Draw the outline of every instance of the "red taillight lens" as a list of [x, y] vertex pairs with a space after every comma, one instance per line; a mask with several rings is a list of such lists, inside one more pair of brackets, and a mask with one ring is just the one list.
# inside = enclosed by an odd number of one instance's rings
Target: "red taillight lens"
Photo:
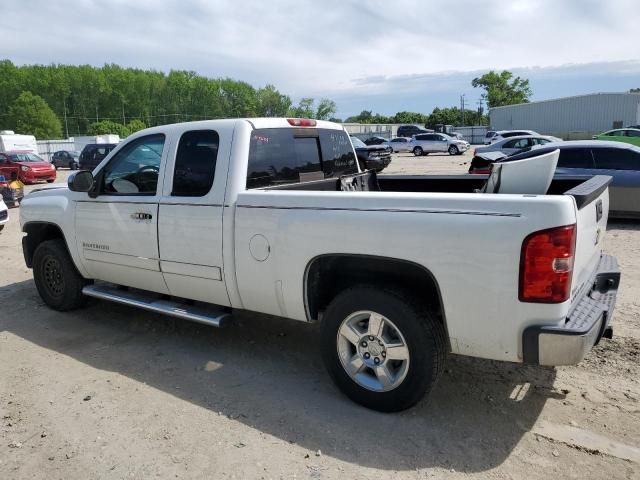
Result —
[[569, 299], [571, 284], [575, 247], [576, 228], [574, 224], [535, 232], [524, 239], [521, 253], [520, 270], [519, 300], [525, 302], [548, 303], [561, 303]]
[[304, 127], [315, 127], [317, 124], [316, 120], [312, 119], [296, 118], [288, 118], [287, 120], [289, 124], [293, 126]]

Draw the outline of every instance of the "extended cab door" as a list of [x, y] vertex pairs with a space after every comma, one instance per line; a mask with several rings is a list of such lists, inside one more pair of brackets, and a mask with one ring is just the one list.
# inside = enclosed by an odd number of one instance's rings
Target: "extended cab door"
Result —
[[157, 230], [160, 178], [165, 162], [165, 134], [158, 133], [134, 138], [126, 144], [97, 172], [94, 190], [85, 199], [77, 201], [75, 210], [77, 248], [84, 266], [92, 278], [162, 293], [168, 293], [159, 266]]
[[170, 156], [163, 195], [160, 201], [158, 225], [161, 269], [171, 295], [226, 306], [230, 305], [223, 270], [223, 234], [222, 225], [226, 179], [234, 123], [216, 125], [216, 129], [206, 128], [196, 129], [192, 127], [177, 131]]

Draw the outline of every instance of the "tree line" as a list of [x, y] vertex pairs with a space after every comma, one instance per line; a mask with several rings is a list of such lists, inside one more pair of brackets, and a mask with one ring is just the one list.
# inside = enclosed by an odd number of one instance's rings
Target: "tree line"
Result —
[[336, 106], [331, 99], [322, 99], [317, 102], [311, 98], [304, 98], [296, 105], [289, 96], [280, 92], [272, 85], [256, 88], [246, 82], [225, 78], [208, 78], [191, 71], [172, 70], [167, 74], [160, 71], [125, 68], [111, 63], [102, 67], [62, 65], [14, 65], [10, 60], [1, 60], [0, 65], [0, 129], [14, 129], [33, 134], [37, 131], [40, 138], [58, 138], [64, 134], [72, 135], [100, 133], [106, 128], [117, 128], [119, 133], [127, 134], [140, 128], [177, 122], [217, 118], [301, 116], [328, 120], [335, 114]]
[[[336, 103], [329, 99], [303, 98], [295, 105], [289, 96], [280, 92], [272, 85], [256, 88], [246, 82], [225, 78], [208, 78], [191, 71], [173, 70], [168, 73], [132, 68], [124, 68], [111, 63], [98, 68], [88, 65], [15, 65], [9, 60], [0, 60], [0, 130], [10, 129], [45, 139], [88, 134], [116, 133], [123, 137], [143, 128], [175, 122], [222, 118], [257, 117], [283, 117], [287, 116], [342, 121], [335, 117]], [[436, 108], [429, 114], [403, 111], [390, 116], [381, 115], [365, 109], [358, 115], [347, 118], [344, 122], [371, 123], [397, 123], [433, 125], [439, 124], [464, 125], [485, 125], [489, 122], [482, 109], [472, 110], [454, 107]], [[512, 72], [490, 72], [473, 80], [471, 86], [485, 90], [481, 97], [488, 107], [527, 102], [531, 94], [528, 80], [513, 76]]]

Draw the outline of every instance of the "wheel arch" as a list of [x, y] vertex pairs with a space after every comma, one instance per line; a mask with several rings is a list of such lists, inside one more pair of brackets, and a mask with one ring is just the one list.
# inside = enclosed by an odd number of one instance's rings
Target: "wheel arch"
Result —
[[[443, 325], [448, 339], [448, 333], [445, 310], [440, 287], [433, 273], [427, 267], [411, 261], [389, 257], [361, 254], [352, 254], [332, 253], [317, 256], [311, 259], [306, 266], [303, 281], [304, 307], [307, 321], [312, 322], [320, 319], [320, 314], [326, 307], [334, 296], [345, 288], [358, 283], [381, 284], [387, 284], [391, 283], [404, 289], [418, 298], [424, 299], [432, 305], [434, 312]], [[380, 278], [372, 280], [372, 275], [380, 275]]]
[[62, 239], [68, 252], [70, 252], [68, 243], [60, 226], [52, 222], [36, 221], [24, 223], [22, 230], [26, 235], [22, 238], [23, 252], [25, 262], [28, 268], [32, 268], [33, 256], [37, 247], [44, 241], [56, 239]]

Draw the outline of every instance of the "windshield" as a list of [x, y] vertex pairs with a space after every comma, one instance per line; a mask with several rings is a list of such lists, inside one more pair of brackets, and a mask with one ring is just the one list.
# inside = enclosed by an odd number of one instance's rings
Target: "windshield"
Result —
[[368, 146], [358, 138], [356, 137], [351, 137], [351, 140], [354, 147], [365, 147]]
[[10, 159], [15, 162], [43, 162], [44, 160], [36, 154], [30, 153], [15, 153], [9, 155]]

